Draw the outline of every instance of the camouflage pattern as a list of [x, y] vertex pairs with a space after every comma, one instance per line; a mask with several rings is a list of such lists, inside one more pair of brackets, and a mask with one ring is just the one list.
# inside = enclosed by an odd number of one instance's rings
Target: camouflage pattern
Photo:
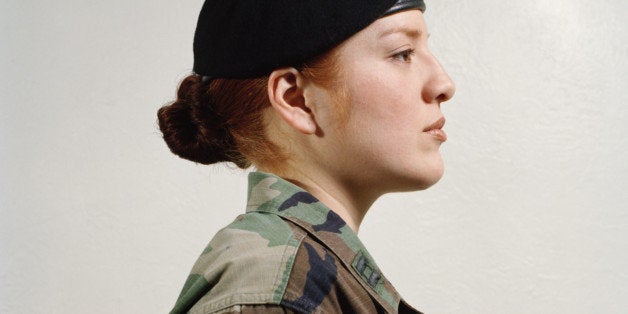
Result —
[[231, 224], [218, 232], [196, 262], [171, 313], [393, 313], [420, 313], [402, 301], [398, 293], [383, 275], [355, 233], [340, 217], [307, 192], [291, 183], [271, 174], [254, 172], [249, 175], [248, 201], [246, 214], [240, 216]]

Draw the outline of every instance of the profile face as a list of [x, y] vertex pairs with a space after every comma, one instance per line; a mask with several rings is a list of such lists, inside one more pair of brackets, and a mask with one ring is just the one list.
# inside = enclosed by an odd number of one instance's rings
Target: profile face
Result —
[[[342, 79], [346, 88], [343, 106], [347, 107], [348, 113], [346, 124], [338, 130], [327, 133], [335, 144], [330, 150], [338, 160], [334, 171], [348, 180], [355, 180], [354, 184], [370, 185], [374, 188], [385, 188], [385, 192], [424, 189], [434, 184], [441, 178], [444, 169], [439, 149], [447, 137], [441, 129], [444, 117], [440, 109], [440, 104], [454, 96], [455, 85], [428, 48], [428, 33], [422, 12], [418, 10], [409, 10], [381, 18], [340, 45], [338, 55]], [[333, 129], [330, 124], [327, 130]]]

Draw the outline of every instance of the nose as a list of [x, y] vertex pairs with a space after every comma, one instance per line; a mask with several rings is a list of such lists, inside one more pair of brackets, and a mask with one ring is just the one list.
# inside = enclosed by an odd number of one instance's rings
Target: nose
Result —
[[455, 85], [453, 81], [436, 58], [432, 54], [429, 63], [429, 70], [428, 83], [424, 86], [423, 95], [424, 101], [429, 104], [431, 103], [435, 103], [439, 104], [452, 98], [455, 93]]

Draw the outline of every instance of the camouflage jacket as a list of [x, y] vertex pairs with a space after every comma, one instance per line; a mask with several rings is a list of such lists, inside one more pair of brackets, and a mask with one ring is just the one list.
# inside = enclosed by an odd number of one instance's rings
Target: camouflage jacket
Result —
[[407, 313], [420, 313], [406, 304], [383, 275], [352, 229], [336, 214], [307, 192], [291, 183], [271, 174], [255, 172], [249, 175], [248, 201], [246, 213], [240, 216], [232, 223], [217, 233], [196, 262], [171, 313]]

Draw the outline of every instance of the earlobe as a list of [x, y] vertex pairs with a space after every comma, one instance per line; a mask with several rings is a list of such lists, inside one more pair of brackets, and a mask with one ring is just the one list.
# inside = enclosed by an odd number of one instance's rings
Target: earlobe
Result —
[[306, 100], [303, 92], [304, 84], [302, 74], [294, 68], [285, 68], [277, 69], [270, 74], [268, 82], [268, 93], [270, 102], [273, 108], [286, 123], [299, 132], [305, 134], [314, 134], [317, 130], [317, 125], [312, 112], [307, 106]]

